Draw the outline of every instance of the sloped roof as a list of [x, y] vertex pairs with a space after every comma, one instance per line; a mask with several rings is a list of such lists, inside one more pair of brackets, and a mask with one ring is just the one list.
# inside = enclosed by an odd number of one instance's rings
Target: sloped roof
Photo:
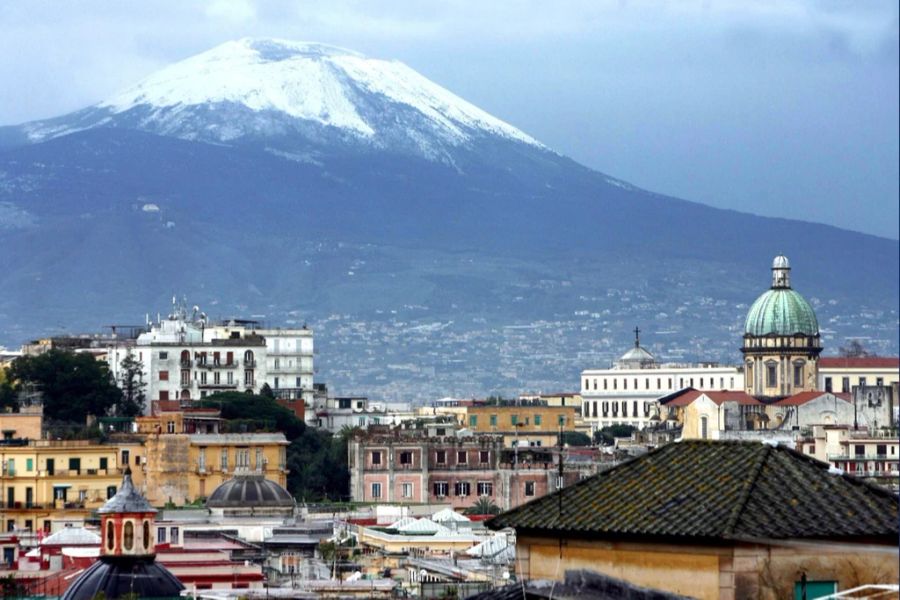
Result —
[[898, 498], [889, 492], [846, 475], [829, 473], [830, 466], [785, 447], [754, 442], [693, 440], [672, 443], [561, 490], [506, 512], [487, 522], [489, 528], [512, 527], [521, 532], [589, 537], [593, 539], [616, 538], [735, 540], [752, 538], [856, 540], [896, 543], [898, 534]]
[[155, 513], [158, 511], [151, 506], [144, 496], [134, 487], [130, 468], [126, 467], [123, 477], [122, 484], [117, 492], [113, 497], [106, 501], [104, 505], [97, 510], [98, 514], [119, 513]]
[[900, 357], [820, 357], [819, 362], [819, 368], [900, 368]]
[[818, 391], [807, 391], [798, 393], [773, 403], [774, 406], [793, 406], [802, 405], [825, 395], [833, 396], [846, 402], [850, 402], [851, 398], [849, 394]]
[[688, 388], [674, 393], [659, 400], [660, 404], [667, 406], [687, 406], [703, 395], [707, 396], [710, 400], [719, 405], [727, 401], [732, 401], [744, 405], [753, 405], [762, 404], [760, 401], [743, 391], [731, 391], [727, 390], [717, 391], [704, 391], [693, 388]]
[[398, 529], [398, 532], [404, 534], [424, 534], [445, 533], [449, 531], [449, 529], [426, 518], [421, 518]]
[[470, 522], [469, 518], [449, 508], [445, 508], [435, 513], [431, 518], [431, 520], [437, 523], [450, 522]]
[[101, 542], [101, 537], [96, 533], [81, 527], [66, 527], [43, 539], [40, 543], [42, 545], [99, 545]]

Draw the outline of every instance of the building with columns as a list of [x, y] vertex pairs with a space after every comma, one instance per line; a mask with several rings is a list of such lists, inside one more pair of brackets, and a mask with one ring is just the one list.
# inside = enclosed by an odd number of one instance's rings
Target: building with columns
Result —
[[741, 351], [744, 355], [745, 369], [745, 392], [763, 401], [774, 401], [801, 392], [817, 390], [818, 362], [822, 347], [817, 320], [814, 310], [804, 297], [791, 287], [790, 273], [791, 269], [787, 257], [780, 255], [773, 260], [771, 288], [756, 299], [747, 314]]

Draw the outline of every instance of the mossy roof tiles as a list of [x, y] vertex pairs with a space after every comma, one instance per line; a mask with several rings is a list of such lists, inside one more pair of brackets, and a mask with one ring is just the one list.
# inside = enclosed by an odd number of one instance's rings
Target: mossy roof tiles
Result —
[[683, 441], [667, 445], [555, 493], [543, 497], [502, 514], [487, 522], [493, 530], [511, 526], [521, 533], [529, 531], [557, 535], [562, 533], [593, 538], [695, 538], [708, 540], [789, 539], [898, 540], [898, 498], [887, 491], [830, 470], [830, 466], [785, 447], [753, 442], [709, 441]]

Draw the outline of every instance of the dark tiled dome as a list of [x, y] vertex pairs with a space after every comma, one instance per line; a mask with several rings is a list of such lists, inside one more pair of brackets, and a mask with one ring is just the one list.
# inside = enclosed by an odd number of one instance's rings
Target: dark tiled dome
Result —
[[243, 474], [236, 476], [217, 487], [209, 497], [207, 501], [207, 508], [239, 508], [262, 507], [295, 507], [294, 499], [289, 492], [275, 482], [266, 479], [260, 474]]
[[131, 557], [103, 557], [86, 570], [68, 589], [61, 600], [89, 600], [102, 593], [105, 598], [112, 600], [132, 593], [141, 598], [179, 598], [184, 586], [171, 572], [151, 559], [138, 559]]

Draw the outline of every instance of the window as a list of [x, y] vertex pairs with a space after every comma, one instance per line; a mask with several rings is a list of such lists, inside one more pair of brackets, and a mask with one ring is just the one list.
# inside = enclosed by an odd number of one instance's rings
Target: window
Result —
[[245, 370], [244, 375], [244, 384], [248, 386], [254, 385], [254, 370]]
[[381, 452], [379, 451], [373, 451], [371, 455], [373, 465], [380, 465], [382, 464], [382, 460]]
[[129, 551], [133, 549], [134, 543], [134, 525], [132, 521], [127, 521], [124, 526], [123, 531], [123, 543], [124, 549]]
[[261, 470], [264, 468], [264, 463], [265, 463], [263, 454], [263, 450], [260, 446], [255, 449], [255, 465], [256, 469]]
[[803, 362], [798, 362], [793, 364], [793, 386], [803, 386]]
[[114, 497], [117, 492], [117, 487], [115, 486], [107, 486], [106, 491], [107, 499], [112, 499], [110, 498]]
[[843, 377], [842, 380], [842, 393], [848, 393], [851, 391], [850, 388], [850, 378], [848, 377]]
[[226, 448], [221, 448], [221, 469], [225, 472], [228, 468], [228, 452]]
[[175, 422], [173, 421], [168, 421], [167, 424], [167, 433], [172, 434], [176, 433], [175, 432]]
[[628, 382], [626, 378], [623, 378], [623, 390], [627, 390], [628, 388]]
[[854, 455], [858, 457], [866, 455], [865, 454], [865, 446], [863, 445], [855, 445], [854, 448]]
[[608, 383], [606, 378], [604, 378], [603, 383], [603, 389], [606, 390], [608, 389]]
[[542, 425], [542, 415], [538, 414], [537, 414], [535, 415], [534, 416], [534, 426], [538, 426]]
[[493, 486], [492, 482], [477, 482], [477, 491], [479, 496], [493, 496]]
[[879, 444], [880, 445], [876, 445], [876, 453], [878, 457], [882, 458], [887, 456], [887, 447], [888, 446]]
[[166, 371], [159, 371], [159, 381], [168, 381], [169, 379], [169, 373], [166, 369]]
[[479, 452], [479, 462], [484, 464], [489, 462], [489, 451], [485, 451], [483, 450]]
[[767, 387], [777, 387], [777, 374], [776, 363], [772, 362], [766, 364], [766, 382]]
[[159, 527], [157, 530], [157, 544], [161, 544], [166, 542], [166, 529], [163, 527]]
[[563, 427], [564, 427], [566, 423], [566, 419], [565, 415], [558, 415], [558, 426]]
[[436, 497], [444, 497], [448, 495], [448, 482], [435, 482], [433, 485], [433, 492]]
[[[33, 459], [31, 458], [27, 458], [26, 461], [26, 471], [30, 472], [33, 471]], [[102, 458], [101, 461], [101, 468], [105, 470], [106, 467], [104, 463], [106, 460], [106, 458]]]
[[404, 451], [399, 454], [399, 461], [401, 465], [411, 465], [413, 462], [413, 455], [411, 451]]
[[861, 376], [859, 378], [859, 386], [863, 387], [867, 385], [867, 379], [868, 378]]
[[511, 425], [516, 426], [518, 425], [518, 414], [514, 414], [510, 416], [510, 419]]
[[831, 393], [829, 392], [833, 392], [833, 388], [832, 379], [831, 377], [826, 377], [824, 381], [825, 381], [825, 391]]
[[149, 521], [144, 521], [142, 528], [142, 538], [143, 546], [145, 550], [149, 550], [150, 546], [150, 528]]
[[[15, 476], [15, 460], [11, 458], [6, 461], [7, 465], [7, 469], [6, 474], [9, 476]], [[70, 466], [71, 464], [71, 458], [70, 460]], [[12, 489], [14, 488], [9, 488]]]
[[226, 373], [226, 381], [228, 385], [233, 385], [234, 383], [234, 373], [230, 371]]
[[371, 498], [381, 498], [382, 488], [381, 483], [371, 483]]
[[812, 455], [816, 454], [815, 453], [815, 446], [813, 445], [809, 445], [807, 449], [807, 454]]
[[531, 497], [535, 496], [535, 484], [532, 480], [524, 483], [524, 495], [527, 497]]
[[455, 495], [459, 497], [465, 497], [470, 495], [470, 482], [456, 482], [454, 487], [455, 491]]
[[250, 463], [249, 454], [249, 448], [237, 448], [235, 455], [235, 468], [249, 468], [249, 461]]
[[108, 521], [106, 531], [106, 543], [108, 550], [112, 551], [114, 547], [114, 541], [115, 537], [114, 532], [114, 525], [112, 521]]
[[700, 420], [701, 432], [701, 439], [708, 439], [708, 419], [706, 416], [702, 416]]
[[446, 451], [442, 450], [438, 450], [437, 452], [436, 450], [436, 463], [441, 464], [445, 464], [446, 462]]
[[178, 544], [179, 542], [179, 528], [177, 527], [171, 527], [170, 530], [170, 535], [171, 543], [174, 544]]
[[589, 381], [586, 377], [584, 380], [584, 382], [583, 389], [588, 390], [589, 390]]
[[466, 464], [467, 462], [467, 455], [466, 451], [458, 451], [457, 454], [457, 464]]
[[169, 400], [169, 392], [164, 390], [159, 392], [159, 399], [163, 401], [165, 401]]
[[469, 418], [469, 426], [472, 427], [477, 427], [477, 415], [470, 415]]
[[404, 498], [412, 498], [413, 488], [413, 483], [401, 483], [401, 496]]
[[496, 414], [492, 414], [491, 416], [490, 414], [490, 426], [492, 427], [496, 427], [498, 422], [498, 419]]
[[245, 366], [250, 367], [254, 367], [254, 355], [251, 350], [247, 350], [244, 354], [244, 358]]
[[876, 386], [878, 386], [880, 387], [884, 385], [884, 379], [881, 377], [877, 377], [876, 380]]
[[160, 351], [162, 352], [159, 352], [159, 359], [162, 360], [167, 360], [168, 356], [168, 352], [164, 351]]
[[213, 384], [216, 385], [220, 385], [221, 381], [221, 373], [217, 370], [213, 375]]

